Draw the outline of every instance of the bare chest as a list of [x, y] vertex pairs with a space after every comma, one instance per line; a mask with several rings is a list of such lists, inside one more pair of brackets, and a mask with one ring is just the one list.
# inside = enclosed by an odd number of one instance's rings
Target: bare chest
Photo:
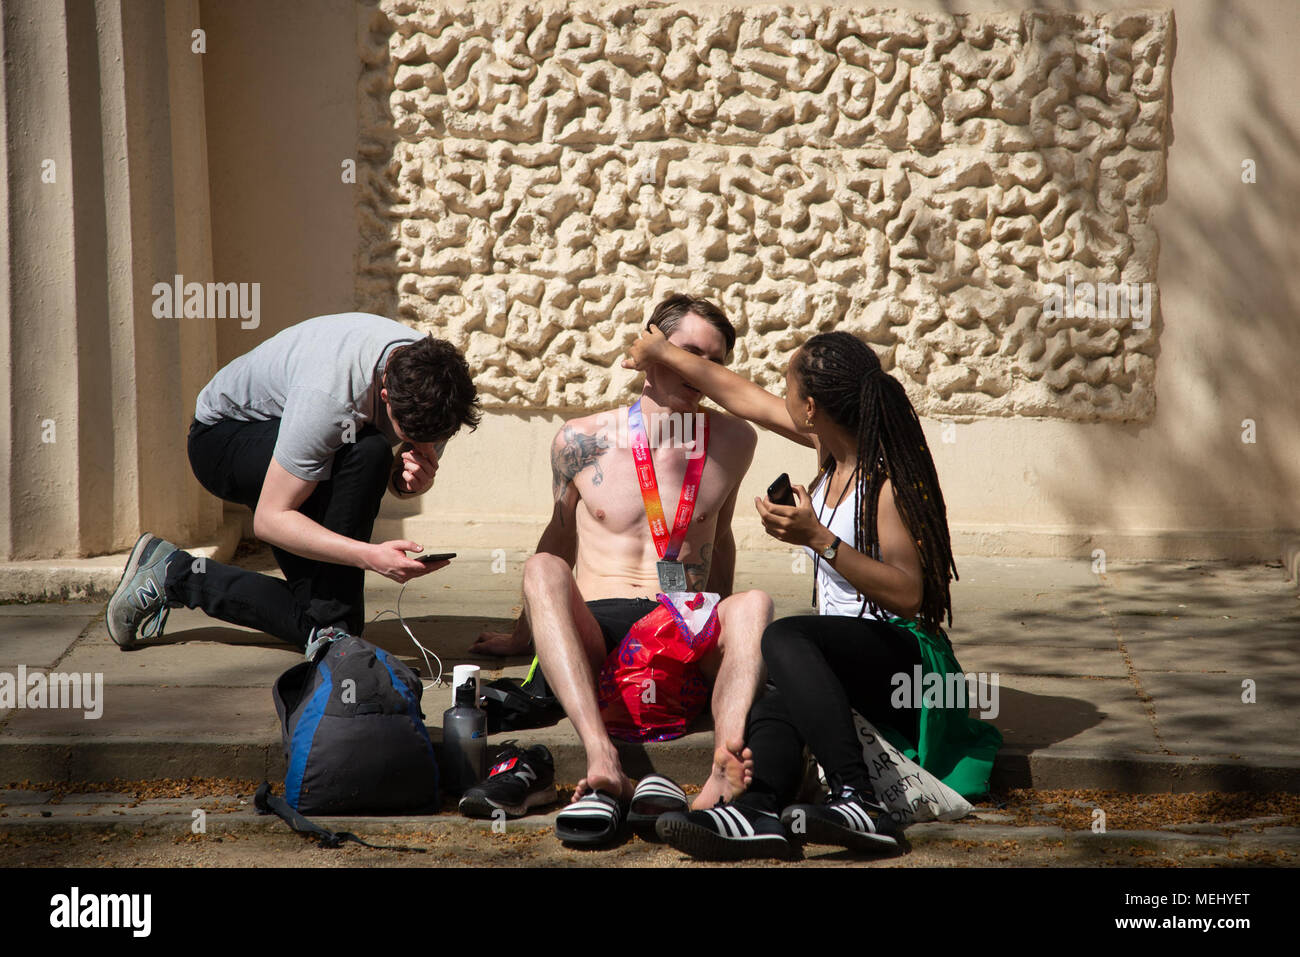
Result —
[[[612, 448], [599, 458], [597, 468], [584, 470], [575, 480], [581, 500], [578, 507], [580, 524], [592, 531], [600, 529], [615, 535], [631, 535], [649, 540], [650, 533], [634, 458], [630, 448]], [[691, 533], [707, 530], [711, 536], [718, 513], [734, 486], [734, 479], [711, 454], [706, 461], [691, 521]], [[689, 460], [685, 449], [663, 448], [652, 451], [659, 496], [667, 524], [671, 528], [675, 519]]]

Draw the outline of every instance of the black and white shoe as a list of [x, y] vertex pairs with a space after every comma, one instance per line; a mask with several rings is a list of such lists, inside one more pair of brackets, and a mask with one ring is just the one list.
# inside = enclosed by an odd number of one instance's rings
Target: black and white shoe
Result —
[[741, 805], [720, 804], [712, 809], [686, 812], [672, 812], [661, 815], [655, 825], [656, 834], [664, 843], [695, 858], [712, 861], [729, 861], [756, 858], [788, 859], [797, 855], [797, 849], [790, 841], [777, 815]]
[[553, 803], [557, 800], [554, 782], [554, 764], [552, 756], [546, 746], [538, 745], [523, 749], [508, 743], [498, 756], [486, 779], [482, 783], [467, 790], [459, 802], [458, 809], [465, 816], [477, 818], [491, 818], [498, 809], [511, 818], [523, 816], [531, 808]]
[[632, 827], [652, 830], [659, 817], [666, 813], [678, 812], [685, 813], [689, 808], [686, 794], [682, 788], [666, 776], [652, 773], [641, 779], [635, 788], [629, 809], [628, 822]]
[[833, 845], [861, 851], [878, 852], [891, 850], [898, 847], [897, 835], [901, 834], [902, 828], [895, 824], [887, 808], [865, 797], [858, 791], [847, 787], [829, 795], [823, 804], [797, 804], [786, 808], [780, 818], [796, 842]]
[[625, 803], [615, 796], [602, 791], [597, 790], [586, 793], [564, 808], [556, 817], [555, 829], [557, 837], [565, 844], [580, 847], [597, 847], [611, 844], [619, 838], [626, 811]]

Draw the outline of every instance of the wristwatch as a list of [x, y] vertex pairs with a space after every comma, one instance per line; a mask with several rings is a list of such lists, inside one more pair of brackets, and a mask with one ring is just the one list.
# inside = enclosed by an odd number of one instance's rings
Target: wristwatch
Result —
[[820, 550], [821, 557], [829, 562], [834, 560], [838, 547], [841, 542], [840, 538], [836, 536], [831, 544], [825, 548]]

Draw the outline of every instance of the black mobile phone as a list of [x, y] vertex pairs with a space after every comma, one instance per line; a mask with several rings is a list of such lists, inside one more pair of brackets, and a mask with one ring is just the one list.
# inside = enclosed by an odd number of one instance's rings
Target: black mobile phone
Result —
[[788, 473], [782, 473], [769, 487], [767, 491], [767, 497], [774, 504], [785, 506], [795, 506], [797, 503], [792, 491]]
[[456, 557], [456, 553], [436, 553], [432, 554], [423, 554], [414, 557], [416, 561], [427, 563], [450, 560]]

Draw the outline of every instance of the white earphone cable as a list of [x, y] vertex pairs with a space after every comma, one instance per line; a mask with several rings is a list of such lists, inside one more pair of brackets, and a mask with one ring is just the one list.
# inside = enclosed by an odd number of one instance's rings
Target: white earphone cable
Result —
[[377, 613], [370, 621], [371, 625], [385, 615], [392, 614], [397, 618], [401, 627], [411, 641], [420, 651], [424, 658], [425, 667], [429, 674], [433, 674], [433, 669], [429, 661], [430, 654], [438, 664], [437, 674], [431, 683], [423, 685], [423, 689], [427, 691], [442, 685], [443, 667], [441, 660], [437, 654], [423, 645], [416, 637], [405, 621], [401, 611], [401, 604], [407, 583], [403, 583], [397, 599], [396, 610], [385, 609]]

